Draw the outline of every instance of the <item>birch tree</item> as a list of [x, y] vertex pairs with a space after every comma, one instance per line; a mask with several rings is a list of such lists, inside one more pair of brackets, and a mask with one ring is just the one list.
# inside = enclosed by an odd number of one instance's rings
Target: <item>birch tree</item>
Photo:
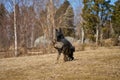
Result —
[[15, 49], [15, 56], [18, 56], [17, 48], [18, 50], [17, 45], [17, 34], [16, 21], [16, 8], [15, 10], [16, 6], [15, 8], [16, 2], [16, 0], [13, 0], [14, 8], [14, 37]]

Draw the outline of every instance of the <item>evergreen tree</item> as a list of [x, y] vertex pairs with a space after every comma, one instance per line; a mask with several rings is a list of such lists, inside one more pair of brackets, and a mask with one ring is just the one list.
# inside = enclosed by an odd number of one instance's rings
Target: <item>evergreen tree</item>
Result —
[[63, 17], [62, 23], [61, 23], [60, 27], [62, 27], [64, 35], [67, 36], [74, 36], [74, 24], [73, 26], [74, 22], [74, 15], [73, 8], [70, 6], [69, 6], [66, 11], [66, 12]]
[[65, 0], [65, 1], [56, 12], [55, 17], [53, 18], [57, 19], [61, 17], [61, 15], [65, 14], [66, 11], [70, 4], [67, 0]]
[[6, 10], [4, 5], [2, 4], [0, 4], [0, 26], [3, 26], [4, 24], [3, 20], [4, 22], [6, 15]]
[[112, 20], [113, 26], [115, 33], [115, 34], [120, 35], [120, 0], [117, 0], [115, 3], [115, 5], [113, 9], [114, 11], [113, 10]]
[[97, 23], [99, 22], [98, 19], [98, 18], [95, 14], [91, 13], [96, 11], [93, 11], [92, 7], [93, 8], [92, 6], [94, 5], [92, 3], [93, 1], [84, 0], [83, 2], [84, 6], [82, 10], [82, 14], [81, 15], [85, 22], [84, 24], [83, 22], [83, 25], [85, 29], [85, 31], [86, 37], [93, 41], [94, 41], [95, 29], [97, 28], [95, 28]]
[[7, 22], [6, 15], [6, 10], [4, 5], [2, 4], [0, 4], [0, 47], [5, 48], [7, 43], [7, 38], [6, 25], [6, 20]]
[[54, 19], [55, 17], [55, 23], [57, 24], [54, 24], [58, 27], [61, 27], [63, 32], [65, 36], [73, 36], [74, 34], [74, 24], [73, 26], [74, 22], [74, 14], [73, 9], [70, 4], [68, 0], [65, 0], [65, 1], [58, 10], [57, 9]]
[[97, 45], [100, 39], [101, 38], [103, 38], [99, 36], [104, 33], [102, 33], [102, 29], [105, 25], [104, 24], [110, 20], [111, 10], [110, 0], [84, 0], [83, 2], [84, 6], [83, 10], [82, 10], [83, 12], [82, 16], [86, 23], [85, 24], [86, 33], [90, 35], [88, 35], [86, 36], [92, 40], [95, 40], [95, 33], [96, 35], [96, 43]]

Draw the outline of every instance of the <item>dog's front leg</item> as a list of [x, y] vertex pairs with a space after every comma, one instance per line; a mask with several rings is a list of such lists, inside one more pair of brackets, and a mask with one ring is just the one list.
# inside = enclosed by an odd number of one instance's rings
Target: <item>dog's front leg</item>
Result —
[[59, 59], [61, 54], [59, 53], [57, 57], [57, 62]]
[[61, 53], [59, 50], [58, 53], [56, 63], [58, 63]]

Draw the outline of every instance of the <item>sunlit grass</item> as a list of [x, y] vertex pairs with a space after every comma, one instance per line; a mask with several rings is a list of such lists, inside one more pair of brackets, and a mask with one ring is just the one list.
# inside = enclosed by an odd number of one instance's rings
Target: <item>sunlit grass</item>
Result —
[[77, 52], [76, 51], [74, 55], [76, 60], [68, 62], [63, 62], [63, 56], [61, 56], [58, 64], [55, 64], [56, 60], [57, 54], [50, 54], [35, 56], [29, 56], [14, 58], [10, 58], [0, 59], [0, 80], [119, 80], [120, 76], [120, 49], [116, 49], [114, 48], [110, 49], [106, 48], [97, 48], [96, 50], [86, 49], [88, 50]]

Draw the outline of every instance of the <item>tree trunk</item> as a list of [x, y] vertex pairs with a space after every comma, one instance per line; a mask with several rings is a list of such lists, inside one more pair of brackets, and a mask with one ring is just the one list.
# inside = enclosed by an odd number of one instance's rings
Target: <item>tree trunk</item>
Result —
[[101, 29], [100, 36], [100, 44], [102, 47], [103, 39], [103, 32], [101, 28], [100, 31]]
[[97, 23], [96, 32], [96, 45], [98, 45], [99, 33], [99, 27]]
[[14, 6], [14, 37], [15, 41], [14, 39], [15, 43], [15, 56], [18, 56], [17, 49], [17, 35], [16, 22], [16, 13], [15, 4], [15, 0], [13, 0]]
[[55, 12], [53, 0], [50, 0], [51, 4], [52, 11], [51, 12], [51, 17], [52, 23], [51, 21], [52, 25], [52, 42], [54, 38], [55, 40], [55, 25], [54, 12]]
[[54, 14], [54, 7], [53, 0], [50, 0], [50, 2], [47, 7], [47, 20], [49, 31], [49, 39], [52, 40], [53, 40], [55, 35], [54, 31], [55, 27]]
[[84, 44], [84, 40], [85, 36], [84, 29], [85, 28], [81, 27], [81, 31], [82, 37], [81, 43]]
[[47, 28], [48, 32], [44, 34], [47, 34], [49, 36], [46, 36], [50, 38], [51, 34], [50, 33], [51, 28], [50, 19], [50, 10], [49, 5], [48, 3], [47, 10]]
[[32, 24], [32, 28], [31, 39], [31, 49], [33, 47], [34, 43], [34, 26]]
[[110, 19], [110, 37], [112, 37], [114, 33], [114, 30]]

